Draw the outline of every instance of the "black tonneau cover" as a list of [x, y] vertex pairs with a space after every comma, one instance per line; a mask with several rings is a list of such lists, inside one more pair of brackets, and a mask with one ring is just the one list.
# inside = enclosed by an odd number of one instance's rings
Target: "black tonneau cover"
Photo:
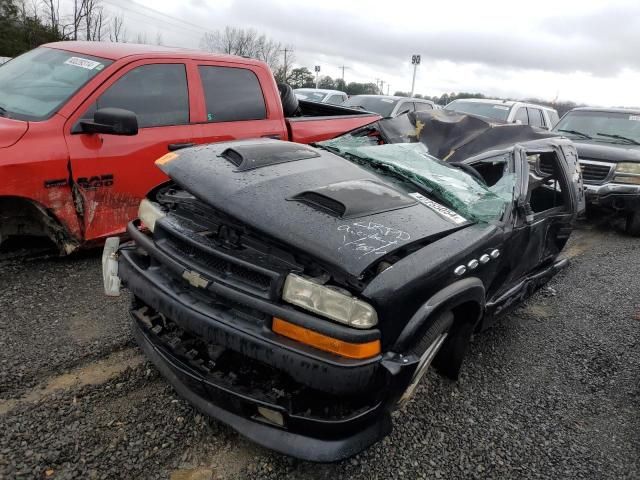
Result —
[[421, 142], [427, 146], [430, 154], [440, 159], [453, 162], [459, 162], [485, 151], [512, 148], [514, 144], [560, 136], [553, 133], [527, 125], [511, 124], [488, 119], [483, 117], [457, 113], [445, 110], [435, 110], [431, 111], [413, 112], [395, 118], [383, 119], [368, 127], [377, 127], [386, 143], [402, 143]]

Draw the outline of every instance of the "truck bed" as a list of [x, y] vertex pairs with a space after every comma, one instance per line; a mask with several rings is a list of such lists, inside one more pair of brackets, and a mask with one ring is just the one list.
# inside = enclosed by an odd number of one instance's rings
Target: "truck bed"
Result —
[[303, 143], [311, 143], [334, 138], [347, 132], [377, 121], [382, 117], [377, 114], [340, 106], [300, 100], [300, 115], [286, 118], [289, 139], [294, 142]]

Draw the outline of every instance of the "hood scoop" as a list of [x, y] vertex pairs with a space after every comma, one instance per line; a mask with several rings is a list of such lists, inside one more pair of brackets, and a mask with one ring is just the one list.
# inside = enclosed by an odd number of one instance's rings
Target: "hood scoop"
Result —
[[320, 157], [320, 155], [317, 151], [306, 146], [290, 142], [274, 142], [272, 143], [246, 144], [235, 145], [224, 150], [219, 156], [232, 163], [236, 168], [235, 172], [240, 172], [277, 164]]
[[369, 180], [352, 180], [330, 184], [326, 186], [306, 191], [289, 198], [288, 200], [299, 201], [338, 218], [348, 219], [362, 217], [411, 206], [417, 203], [413, 198], [386, 185]]

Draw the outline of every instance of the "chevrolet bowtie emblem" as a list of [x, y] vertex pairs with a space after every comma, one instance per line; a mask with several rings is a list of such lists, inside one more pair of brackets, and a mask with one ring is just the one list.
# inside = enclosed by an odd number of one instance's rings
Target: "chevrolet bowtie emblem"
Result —
[[193, 286], [197, 288], [206, 288], [209, 284], [208, 280], [198, 273], [190, 270], [185, 270], [181, 276], [186, 280]]

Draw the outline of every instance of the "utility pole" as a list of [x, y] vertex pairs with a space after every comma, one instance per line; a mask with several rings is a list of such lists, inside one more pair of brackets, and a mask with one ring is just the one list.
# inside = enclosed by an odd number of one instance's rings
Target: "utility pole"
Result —
[[380, 80], [380, 85], [379, 90], [381, 95], [382, 94], [383, 96], [384, 92], [384, 85], [385, 81], [384, 80]]
[[287, 78], [287, 65], [288, 67], [287, 60], [287, 52], [290, 52], [291, 50], [285, 47], [283, 50], [279, 50], [280, 52], [284, 52], [284, 58], [283, 73], [283, 77], [282, 82], [286, 84]]
[[315, 88], [318, 89], [319, 75], [320, 70], [320, 66], [318, 65], [316, 65], [315, 68], [316, 81], [315, 82]]
[[413, 54], [415, 55], [412, 55], [412, 63], [414, 68], [413, 73], [413, 77], [411, 91], [410, 97], [414, 96], [415, 81], [416, 75], [416, 70], [421, 61], [421, 55], [417, 54]]
[[344, 81], [345, 69], [349, 69], [350, 67], [343, 65], [338, 68], [341, 68], [342, 72], [342, 80], [344, 84]]
[[391, 84], [387, 83], [387, 95], [389, 95], [390, 85]]

